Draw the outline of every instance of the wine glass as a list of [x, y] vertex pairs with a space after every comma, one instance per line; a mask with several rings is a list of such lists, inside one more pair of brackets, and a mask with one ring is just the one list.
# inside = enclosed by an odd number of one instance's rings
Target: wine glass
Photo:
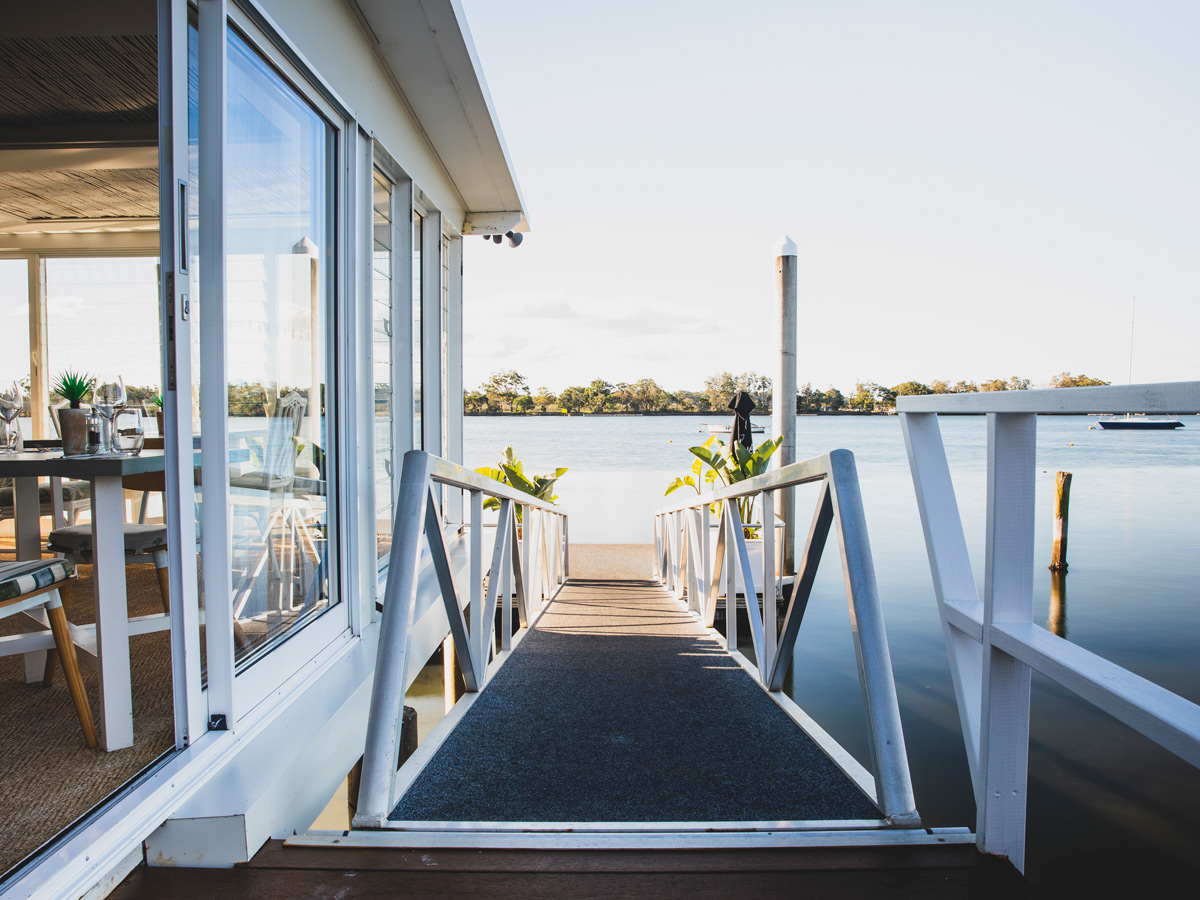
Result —
[[115, 438], [114, 419], [118, 412], [126, 405], [127, 397], [126, 390], [122, 380], [119, 376], [115, 381], [97, 382], [93, 390], [92, 403], [93, 408], [101, 418], [101, 427], [100, 454], [119, 453], [119, 447]]
[[16, 420], [22, 410], [24, 397], [20, 384], [15, 381], [0, 389], [0, 418], [3, 422], [3, 432], [0, 436], [0, 452], [7, 453], [16, 452], [19, 430]]

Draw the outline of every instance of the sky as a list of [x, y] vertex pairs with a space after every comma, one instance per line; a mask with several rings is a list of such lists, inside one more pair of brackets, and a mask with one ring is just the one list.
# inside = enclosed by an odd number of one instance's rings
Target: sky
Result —
[[1041, 385], [1063, 370], [1125, 384], [1130, 374], [1131, 319], [1136, 301], [1132, 375], [1134, 382], [1194, 380], [1200, 375], [1200, 4], [1157, 2], [701, 2], [462, 1], [527, 208], [531, 229], [519, 249], [467, 237], [464, 265], [465, 385], [474, 388], [496, 370], [517, 369], [533, 388], [652, 378], [669, 390], [697, 387], [719, 371], [772, 373], [778, 345], [773, 246], [786, 233], [799, 245], [798, 382], [847, 390], [859, 381], [985, 380], [1016, 375]]

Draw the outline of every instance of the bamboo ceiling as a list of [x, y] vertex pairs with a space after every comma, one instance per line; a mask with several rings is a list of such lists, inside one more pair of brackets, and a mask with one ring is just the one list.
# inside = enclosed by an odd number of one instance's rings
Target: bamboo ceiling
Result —
[[120, 155], [123, 144], [104, 129], [127, 129], [132, 126], [150, 126], [145, 133], [152, 139], [157, 121], [157, 37], [152, 34], [92, 36], [55, 36], [35, 35], [0, 37], [0, 147], [45, 150], [49, 166], [33, 171], [3, 171], [0, 165], [0, 221], [22, 220], [34, 227], [38, 220], [156, 217], [158, 212], [157, 167], [87, 168], [51, 168], [56, 146], [86, 145], [95, 140], [107, 141]]

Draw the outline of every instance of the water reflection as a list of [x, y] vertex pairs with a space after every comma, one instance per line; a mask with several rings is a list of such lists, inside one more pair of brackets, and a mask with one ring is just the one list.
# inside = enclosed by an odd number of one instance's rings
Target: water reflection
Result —
[[1049, 614], [1046, 627], [1054, 634], [1063, 638], [1067, 638], [1067, 571], [1050, 571], [1050, 601]]

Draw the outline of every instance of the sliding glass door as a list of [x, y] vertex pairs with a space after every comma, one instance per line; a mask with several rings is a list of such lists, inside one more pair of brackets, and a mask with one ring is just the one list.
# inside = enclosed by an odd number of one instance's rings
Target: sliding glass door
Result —
[[232, 3], [201, 4], [189, 60], [189, 100], [196, 139], [190, 153], [199, 260], [192, 275], [199, 298], [198, 403], [203, 460], [200, 514], [207, 685], [214, 728], [241, 716], [305, 666], [350, 625], [338, 575], [342, 536], [338, 497], [340, 359], [338, 302], [343, 268], [340, 254], [345, 186], [339, 179], [339, 161], [346, 153], [346, 121], [274, 40]]

